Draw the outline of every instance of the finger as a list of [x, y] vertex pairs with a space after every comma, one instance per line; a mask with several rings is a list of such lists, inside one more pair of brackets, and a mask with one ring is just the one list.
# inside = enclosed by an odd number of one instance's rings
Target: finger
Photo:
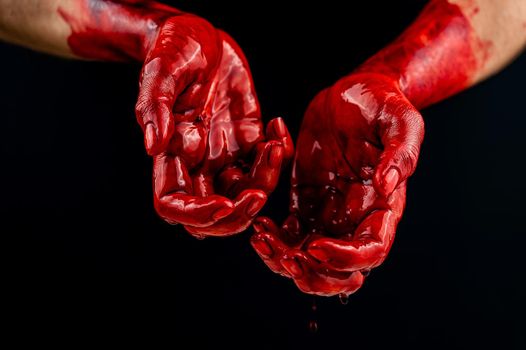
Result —
[[188, 232], [202, 236], [229, 236], [243, 231], [249, 227], [254, 218], [264, 205], [266, 203], [267, 197], [264, 192], [256, 190], [246, 190], [237, 196], [233, 204], [234, 210], [230, 213], [211, 225], [204, 227], [191, 225], [185, 226]]
[[285, 244], [280, 238], [278, 233], [280, 231], [271, 219], [264, 217], [260, 217], [254, 220], [253, 226], [256, 233], [251, 238], [251, 244], [256, 252], [264, 262], [273, 272], [289, 277], [289, 275], [283, 267], [280, 262], [283, 255], [290, 247]]
[[266, 217], [259, 217], [254, 220], [253, 225], [255, 232], [268, 232], [273, 234], [279, 242], [282, 242], [290, 248], [300, 247], [306, 237], [306, 233], [302, 232], [299, 220], [295, 214], [290, 214], [288, 218], [284, 222], [281, 228], [277, 227], [273, 220]]
[[301, 225], [297, 215], [293, 213], [289, 215], [287, 219], [285, 220], [279, 233], [280, 238], [289, 246], [294, 247], [298, 247], [302, 245], [304, 241], [307, 237], [307, 232], [301, 229]]
[[245, 177], [240, 185], [241, 188], [256, 188], [266, 192], [267, 193], [271, 193], [275, 188], [278, 182], [281, 169], [281, 165], [283, 160], [283, 147], [279, 141], [268, 141], [270, 142], [260, 143], [257, 148], [257, 153], [253, 164], [249, 174]]
[[202, 64], [203, 56], [196, 54], [200, 49], [196, 42], [188, 44], [188, 36], [192, 35], [185, 26], [183, 26], [175, 20], [169, 20], [161, 31], [141, 71], [140, 88], [136, 108], [136, 115], [145, 135], [145, 144], [148, 154], [156, 155], [166, 148], [174, 130], [175, 119], [172, 112], [176, 100], [183, 90], [187, 88], [190, 83], [196, 80], [198, 66]]
[[139, 94], [135, 110], [137, 119], [144, 133], [145, 146], [148, 154], [153, 155], [160, 153], [167, 145], [173, 133], [174, 127], [174, 119], [172, 114], [172, 110], [177, 94], [182, 88], [180, 81], [176, 81], [172, 75], [167, 70], [166, 63], [160, 57], [156, 57], [144, 65], [141, 75], [140, 88]]
[[391, 117], [382, 118], [379, 125], [382, 142], [384, 146], [384, 150], [375, 169], [373, 185], [378, 193], [387, 198], [399, 184], [407, 179], [415, 170], [420, 150], [420, 146], [423, 140], [424, 134], [424, 124], [421, 115], [411, 106], [407, 103], [395, 108], [386, 111]]
[[283, 157], [283, 148], [280, 142], [276, 141], [260, 142], [256, 147], [256, 157], [250, 170], [246, 175], [238, 166], [231, 166], [222, 171], [217, 178], [218, 189], [229, 196], [236, 196], [241, 192], [248, 189], [257, 189], [263, 191], [268, 194], [274, 190], [278, 183]]
[[359, 272], [346, 272], [334, 271], [327, 267], [323, 264], [318, 262], [301, 250], [295, 249], [287, 252], [282, 258], [281, 263], [284, 268], [292, 277], [299, 289], [306, 293], [324, 296], [330, 296], [342, 294], [342, 293], [347, 295], [353, 293], [361, 287], [365, 277]]
[[179, 157], [170, 157], [163, 153], [154, 158], [154, 202], [157, 212], [162, 218], [171, 223], [180, 223], [184, 225], [203, 226], [208, 226], [228, 215], [234, 210], [234, 203], [227, 198], [217, 195], [213, 195], [205, 197], [200, 197], [188, 194], [192, 192], [192, 182], [186, 167]]
[[268, 123], [266, 130], [266, 135], [268, 140], [275, 140], [281, 142], [283, 149], [283, 158], [286, 163], [293, 157], [294, 153], [294, 145], [292, 139], [284, 121], [281, 117], [273, 119]]
[[390, 210], [380, 210], [372, 213], [358, 226], [353, 236], [352, 240], [348, 241], [330, 238], [320, 238], [312, 241], [307, 249], [308, 253], [321, 262], [325, 263], [331, 268], [340, 271], [347, 271], [349, 272], [373, 268], [381, 264], [386, 257], [394, 239], [398, 217]]
[[158, 214], [169, 223], [179, 223], [185, 225], [190, 225], [196, 227], [204, 227], [209, 226], [215, 223], [219, 220], [231, 214], [234, 210], [234, 206], [230, 200], [225, 197], [217, 195], [213, 195], [206, 197], [198, 197], [182, 193], [172, 193], [164, 196], [155, 201], [155, 206]]
[[277, 235], [279, 231], [279, 229], [272, 219], [271, 219], [267, 217], [261, 217], [263, 216], [256, 218], [253, 223], [253, 226], [256, 233], [264, 232], [268, 232]]
[[242, 191], [238, 188], [240, 183], [241, 183], [246, 175], [240, 167], [235, 165], [231, 165], [226, 167], [216, 176], [215, 183], [215, 188], [217, 192], [231, 198], [235, 197]]

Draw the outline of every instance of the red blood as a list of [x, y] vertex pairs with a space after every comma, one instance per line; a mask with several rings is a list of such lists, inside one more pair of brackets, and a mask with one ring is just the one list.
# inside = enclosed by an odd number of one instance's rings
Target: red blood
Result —
[[351, 294], [360, 288], [370, 270], [384, 261], [394, 240], [397, 225], [404, 210], [407, 179], [415, 170], [424, 133], [423, 120], [417, 109], [441, 100], [467, 87], [482, 63], [477, 57], [488, 57], [488, 43], [483, 43], [476, 37], [468, 19], [457, 6], [442, 0], [435, 0], [430, 3], [415, 22], [395, 41], [368, 60], [351, 74], [343, 78], [317, 95], [306, 111], [297, 143], [290, 200], [290, 216], [282, 227], [278, 228], [269, 218], [258, 218], [254, 223], [255, 234], [252, 239], [253, 247], [268, 266], [275, 272], [293, 279], [299, 289], [307, 293], [327, 296]]
[[72, 32], [68, 40], [72, 52], [84, 58], [104, 60], [132, 60], [144, 62], [140, 82], [141, 87], [136, 107], [138, 121], [145, 134], [145, 143], [148, 153], [154, 157], [153, 179], [155, 208], [160, 216], [170, 223], [183, 225], [195, 237], [232, 235], [247, 228], [266, 201], [268, 195], [276, 186], [282, 164], [293, 155], [292, 141], [282, 118], [272, 119], [264, 132], [259, 105], [248, 64], [241, 50], [232, 38], [203, 19], [152, 1], [129, 0], [123, 1], [77, 0], [78, 9], [72, 12], [60, 7], [60, 14], [70, 24]]
[[[477, 38], [468, 19], [457, 5], [450, 4], [444, 0], [430, 2], [415, 22], [396, 40], [363, 64], [357, 71], [381, 73], [392, 77], [399, 85], [401, 90], [414, 106], [420, 109], [434, 103], [442, 100], [464, 89], [470, 84], [470, 80], [482, 63], [477, 60], [474, 49], [482, 50], [482, 56], [487, 56], [488, 44]], [[473, 11], [472, 16], [476, 15], [478, 11]]]
[[143, 61], [149, 47], [157, 34], [159, 25], [170, 16], [181, 14], [178, 10], [150, 1], [129, 0], [125, 1], [77, 0], [75, 4], [75, 11], [69, 11], [63, 8], [59, 8], [59, 13], [70, 26], [72, 31], [68, 39], [68, 43], [73, 53], [78, 56], [89, 59], [117, 61], [125, 61], [134, 60]]

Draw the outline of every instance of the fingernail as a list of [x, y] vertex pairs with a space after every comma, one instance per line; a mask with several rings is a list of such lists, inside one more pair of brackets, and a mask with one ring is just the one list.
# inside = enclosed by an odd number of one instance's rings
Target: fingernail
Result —
[[231, 213], [233, 209], [231, 208], [222, 208], [213, 213], [212, 217], [213, 217], [214, 220], [218, 220], [223, 218], [227, 216]]
[[270, 257], [273, 253], [273, 251], [269, 244], [263, 239], [256, 239], [252, 241], [252, 244], [255, 250], [260, 254], [265, 256], [266, 257]]
[[254, 198], [247, 207], [246, 210], [246, 214], [251, 217], [255, 216], [261, 209], [265, 203], [265, 201], [261, 199], [257, 198]]
[[261, 223], [257, 222], [253, 222], [252, 225], [255, 232], [258, 233], [266, 231]]
[[155, 144], [157, 139], [156, 132], [154, 125], [150, 123], [151, 124], [147, 124], [145, 132], [145, 139], [146, 147], [147, 151], [151, 151]]
[[303, 274], [303, 270], [300, 265], [295, 259], [296, 258], [286, 258], [281, 260], [281, 264], [290, 275], [295, 278], [300, 278]]
[[274, 127], [276, 135], [278, 135], [282, 137], [286, 135], [286, 130], [284, 122], [282, 118], [277, 118], [275, 124], [274, 122]]
[[276, 168], [280, 166], [281, 166], [282, 159], [282, 155], [283, 147], [279, 144], [273, 144], [269, 153], [269, 164], [272, 168]]
[[398, 184], [399, 176], [399, 172], [395, 169], [390, 169], [386, 175], [384, 181], [384, 191], [386, 196], [388, 196], [391, 194]]
[[329, 259], [329, 258], [326, 252], [323, 248], [317, 247], [312, 247], [308, 248], [308, 253], [314, 257], [316, 259], [323, 262], [327, 262]]

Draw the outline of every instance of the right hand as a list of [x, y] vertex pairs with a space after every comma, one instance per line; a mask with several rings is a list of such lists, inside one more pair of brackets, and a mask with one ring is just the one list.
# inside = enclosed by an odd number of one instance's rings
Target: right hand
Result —
[[192, 15], [180, 15], [168, 19], [160, 28], [158, 36], [148, 54], [142, 71], [141, 87], [136, 109], [138, 120], [145, 133], [145, 142], [148, 153], [154, 156], [154, 203], [158, 214], [168, 222], [183, 224], [187, 231], [196, 236], [225, 236], [240, 232], [247, 228], [266, 201], [268, 195], [276, 186], [282, 166], [293, 154], [293, 144], [283, 120], [279, 118], [270, 121], [264, 135], [259, 105], [247, 61], [238, 45], [225, 33], [217, 30], [204, 20]]

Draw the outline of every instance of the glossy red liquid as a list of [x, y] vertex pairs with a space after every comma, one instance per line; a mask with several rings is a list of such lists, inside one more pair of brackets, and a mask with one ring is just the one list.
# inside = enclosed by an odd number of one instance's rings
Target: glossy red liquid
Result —
[[271, 120], [264, 133], [259, 105], [248, 64], [241, 50], [232, 38], [200, 17], [184, 13], [152, 1], [122, 1], [76, 0], [77, 11], [58, 10], [71, 27], [72, 33], [68, 40], [72, 52], [84, 58], [106, 60], [134, 60], [144, 62], [141, 74], [139, 95], [136, 107], [137, 119], [145, 134], [145, 143], [148, 153], [154, 157], [154, 205], [160, 216], [170, 223], [184, 225], [186, 230], [198, 237], [231, 235], [247, 228], [266, 201], [268, 195], [276, 186], [282, 164], [293, 155], [292, 141], [282, 118]]
[[[443, 0], [434, 0], [429, 4], [414, 24], [397, 40], [374, 56], [354, 72], [319, 94], [309, 106], [301, 128], [292, 177], [290, 216], [280, 229], [269, 218], [260, 218], [253, 224], [258, 233], [252, 239], [252, 245], [271, 269], [294, 280], [300, 289], [308, 293], [323, 295], [347, 295], [359, 289], [369, 271], [383, 262], [393, 242], [396, 229], [405, 205], [406, 180], [414, 172], [424, 132], [422, 119], [417, 110], [451, 95], [467, 87], [481, 63], [476, 57], [487, 56], [486, 47], [475, 36], [468, 19], [458, 7]], [[275, 187], [282, 162], [292, 154], [292, 142], [281, 119], [272, 120], [263, 135], [260, 111], [246, 59], [234, 41], [201, 18], [183, 13], [151, 1], [118, 1], [78, 0], [80, 10], [74, 13], [61, 10], [62, 17], [71, 25], [72, 34], [68, 41], [73, 52], [80, 56], [95, 59], [144, 61], [136, 116], [145, 133], [145, 143], [149, 153], [154, 156], [154, 203], [159, 214], [169, 222], [183, 224], [194, 235], [228, 235], [245, 229], [264, 203], [267, 195]]]
[[[466, 88], [482, 63], [476, 57], [475, 50], [484, 51], [480, 56], [487, 56], [488, 45], [476, 37], [469, 21], [458, 6], [450, 4], [443, 0], [434, 0], [426, 7], [415, 22], [397, 39], [390, 45], [379, 52], [361, 66], [357, 71], [381, 73], [388, 76], [395, 80], [404, 94], [416, 108], [422, 108], [446, 98]], [[479, 13], [476, 8], [472, 15]]]
[[385, 260], [394, 241], [397, 224], [401, 218], [405, 205], [407, 178], [414, 172], [424, 134], [423, 120], [417, 109], [443, 99], [467, 87], [480, 65], [475, 50], [484, 48], [476, 38], [468, 20], [459, 8], [443, 0], [437, 0], [430, 3], [415, 22], [395, 41], [375, 55], [351, 74], [317, 95], [306, 111], [296, 148], [290, 200], [290, 215], [282, 226], [278, 228], [270, 218], [258, 218], [254, 223], [255, 234], [252, 239], [252, 245], [270, 269], [293, 280], [302, 291], [323, 296], [348, 295], [358, 290], [371, 270]]

